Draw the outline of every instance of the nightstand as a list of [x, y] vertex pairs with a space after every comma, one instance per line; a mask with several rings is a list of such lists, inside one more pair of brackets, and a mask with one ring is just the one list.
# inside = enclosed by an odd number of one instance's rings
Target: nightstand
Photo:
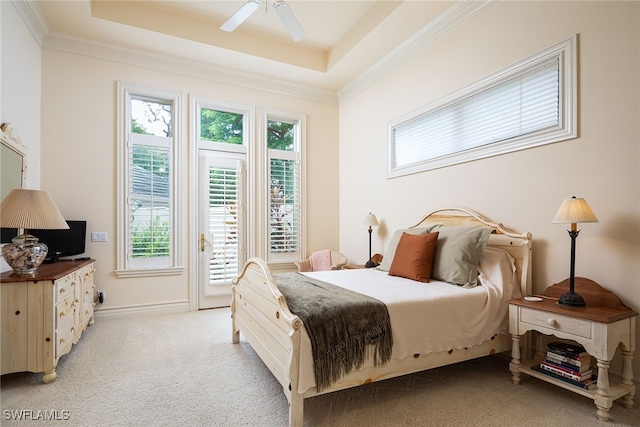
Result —
[[[342, 266], [342, 269], [364, 269], [366, 265], [362, 264], [349, 264]], [[380, 254], [375, 253], [371, 258], [371, 259], [376, 265], [380, 264], [383, 258], [384, 257]]]
[[[627, 408], [632, 408], [635, 389], [633, 382], [632, 361], [635, 344], [635, 318], [638, 314], [623, 304], [619, 298], [596, 283], [588, 279], [575, 277], [575, 291], [585, 299], [587, 307], [580, 308], [559, 306], [557, 300], [567, 289], [568, 280], [551, 286], [541, 296], [542, 302], [528, 301], [522, 298], [509, 300], [509, 330], [512, 337], [512, 360], [509, 366], [514, 384], [520, 384], [521, 374], [526, 374], [551, 383], [594, 400], [597, 410], [597, 417], [602, 421], [609, 421], [609, 412], [614, 400], [622, 398], [622, 404]], [[597, 388], [590, 390], [581, 388], [530, 369], [541, 362], [541, 355], [547, 350], [539, 344], [545, 339], [537, 340], [537, 352], [532, 360], [521, 361], [520, 346], [520, 337], [528, 331], [536, 331], [547, 336], [552, 335], [560, 339], [575, 341], [583, 346], [589, 354], [597, 360], [598, 373]], [[621, 347], [622, 361], [622, 379], [612, 376], [613, 384], [610, 386], [609, 365], [619, 345]]]

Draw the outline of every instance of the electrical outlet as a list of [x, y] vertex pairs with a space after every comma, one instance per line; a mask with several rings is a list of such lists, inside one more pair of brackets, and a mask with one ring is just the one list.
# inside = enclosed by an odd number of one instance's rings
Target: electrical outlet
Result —
[[97, 292], [98, 296], [98, 301], [99, 303], [103, 303], [105, 300], [105, 292], [104, 290], [100, 290]]

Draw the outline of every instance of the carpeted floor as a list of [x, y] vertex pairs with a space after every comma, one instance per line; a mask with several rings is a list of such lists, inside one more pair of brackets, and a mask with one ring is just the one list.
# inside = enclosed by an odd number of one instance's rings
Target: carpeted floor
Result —
[[[250, 426], [271, 427], [286, 426], [288, 422], [288, 405], [280, 386], [246, 341], [236, 346], [230, 343], [230, 309], [217, 309], [190, 313], [146, 315], [124, 319], [98, 318], [94, 326], [89, 327], [78, 344], [58, 364], [58, 379], [48, 386], [41, 383], [42, 374], [17, 373], [3, 376], [1, 386], [1, 426]], [[499, 355], [484, 358], [305, 400], [305, 426], [567, 426], [640, 426], [640, 407], [637, 402], [631, 410], [617, 403], [611, 409], [612, 423], [601, 423], [595, 417], [595, 406], [591, 400], [526, 376], [520, 386], [512, 384], [508, 368], [508, 359]], [[57, 415], [58, 421], [14, 420], [18, 414], [36, 417], [45, 415], [42, 411]]]

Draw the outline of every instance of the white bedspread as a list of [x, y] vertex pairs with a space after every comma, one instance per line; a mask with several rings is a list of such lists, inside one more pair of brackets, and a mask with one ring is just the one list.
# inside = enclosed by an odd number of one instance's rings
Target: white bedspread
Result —
[[[374, 269], [358, 269], [303, 273], [311, 277], [376, 298], [387, 305], [390, 317], [394, 342], [392, 358], [402, 359], [408, 356], [465, 348], [480, 344], [509, 327], [507, 321], [508, 299], [520, 296], [513, 258], [505, 251], [487, 246], [481, 257], [479, 268], [479, 286], [469, 289], [442, 282], [435, 281], [424, 283], [389, 275], [385, 272]], [[315, 385], [309, 338], [304, 327], [301, 336], [301, 360], [298, 392], [302, 393]]]

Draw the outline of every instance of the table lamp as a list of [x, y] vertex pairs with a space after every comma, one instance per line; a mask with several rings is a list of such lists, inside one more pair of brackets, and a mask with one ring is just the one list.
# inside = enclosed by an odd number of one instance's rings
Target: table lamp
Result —
[[48, 250], [46, 244], [38, 242], [38, 238], [27, 233], [31, 229], [69, 229], [68, 225], [48, 193], [42, 190], [12, 189], [1, 203], [0, 208], [0, 227], [23, 229], [23, 234], [12, 239], [12, 243], [4, 245], [2, 249], [3, 256], [9, 266], [13, 269], [14, 275], [23, 276], [34, 276], [38, 274], [38, 267], [43, 262]]
[[369, 257], [367, 263], [365, 264], [365, 268], [371, 268], [378, 265], [371, 260], [372, 256], [371, 238], [372, 230], [372, 226], [378, 226], [379, 224], [375, 215], [370, 212], [370, 213], [366, 215], [363, 224], [368, 226], [369, 240]]
[[579, 233], [577, 229], [577, 223], [598, 222], [598, 220], [588, 204], [583, 198], [576, 198], [575, 196], [570, 199], [565, 199], [553, 219], [552, 223], [571, 223], [571, 230], [568, 230], [571, 240], [571, 257], [569, 287], [569, 291], [560, 297], [558, 304], [569, 307], [585, 307], [586, 303], [582, 297], [574, 292], [575, 280], [575, 251], [576, 239]]

